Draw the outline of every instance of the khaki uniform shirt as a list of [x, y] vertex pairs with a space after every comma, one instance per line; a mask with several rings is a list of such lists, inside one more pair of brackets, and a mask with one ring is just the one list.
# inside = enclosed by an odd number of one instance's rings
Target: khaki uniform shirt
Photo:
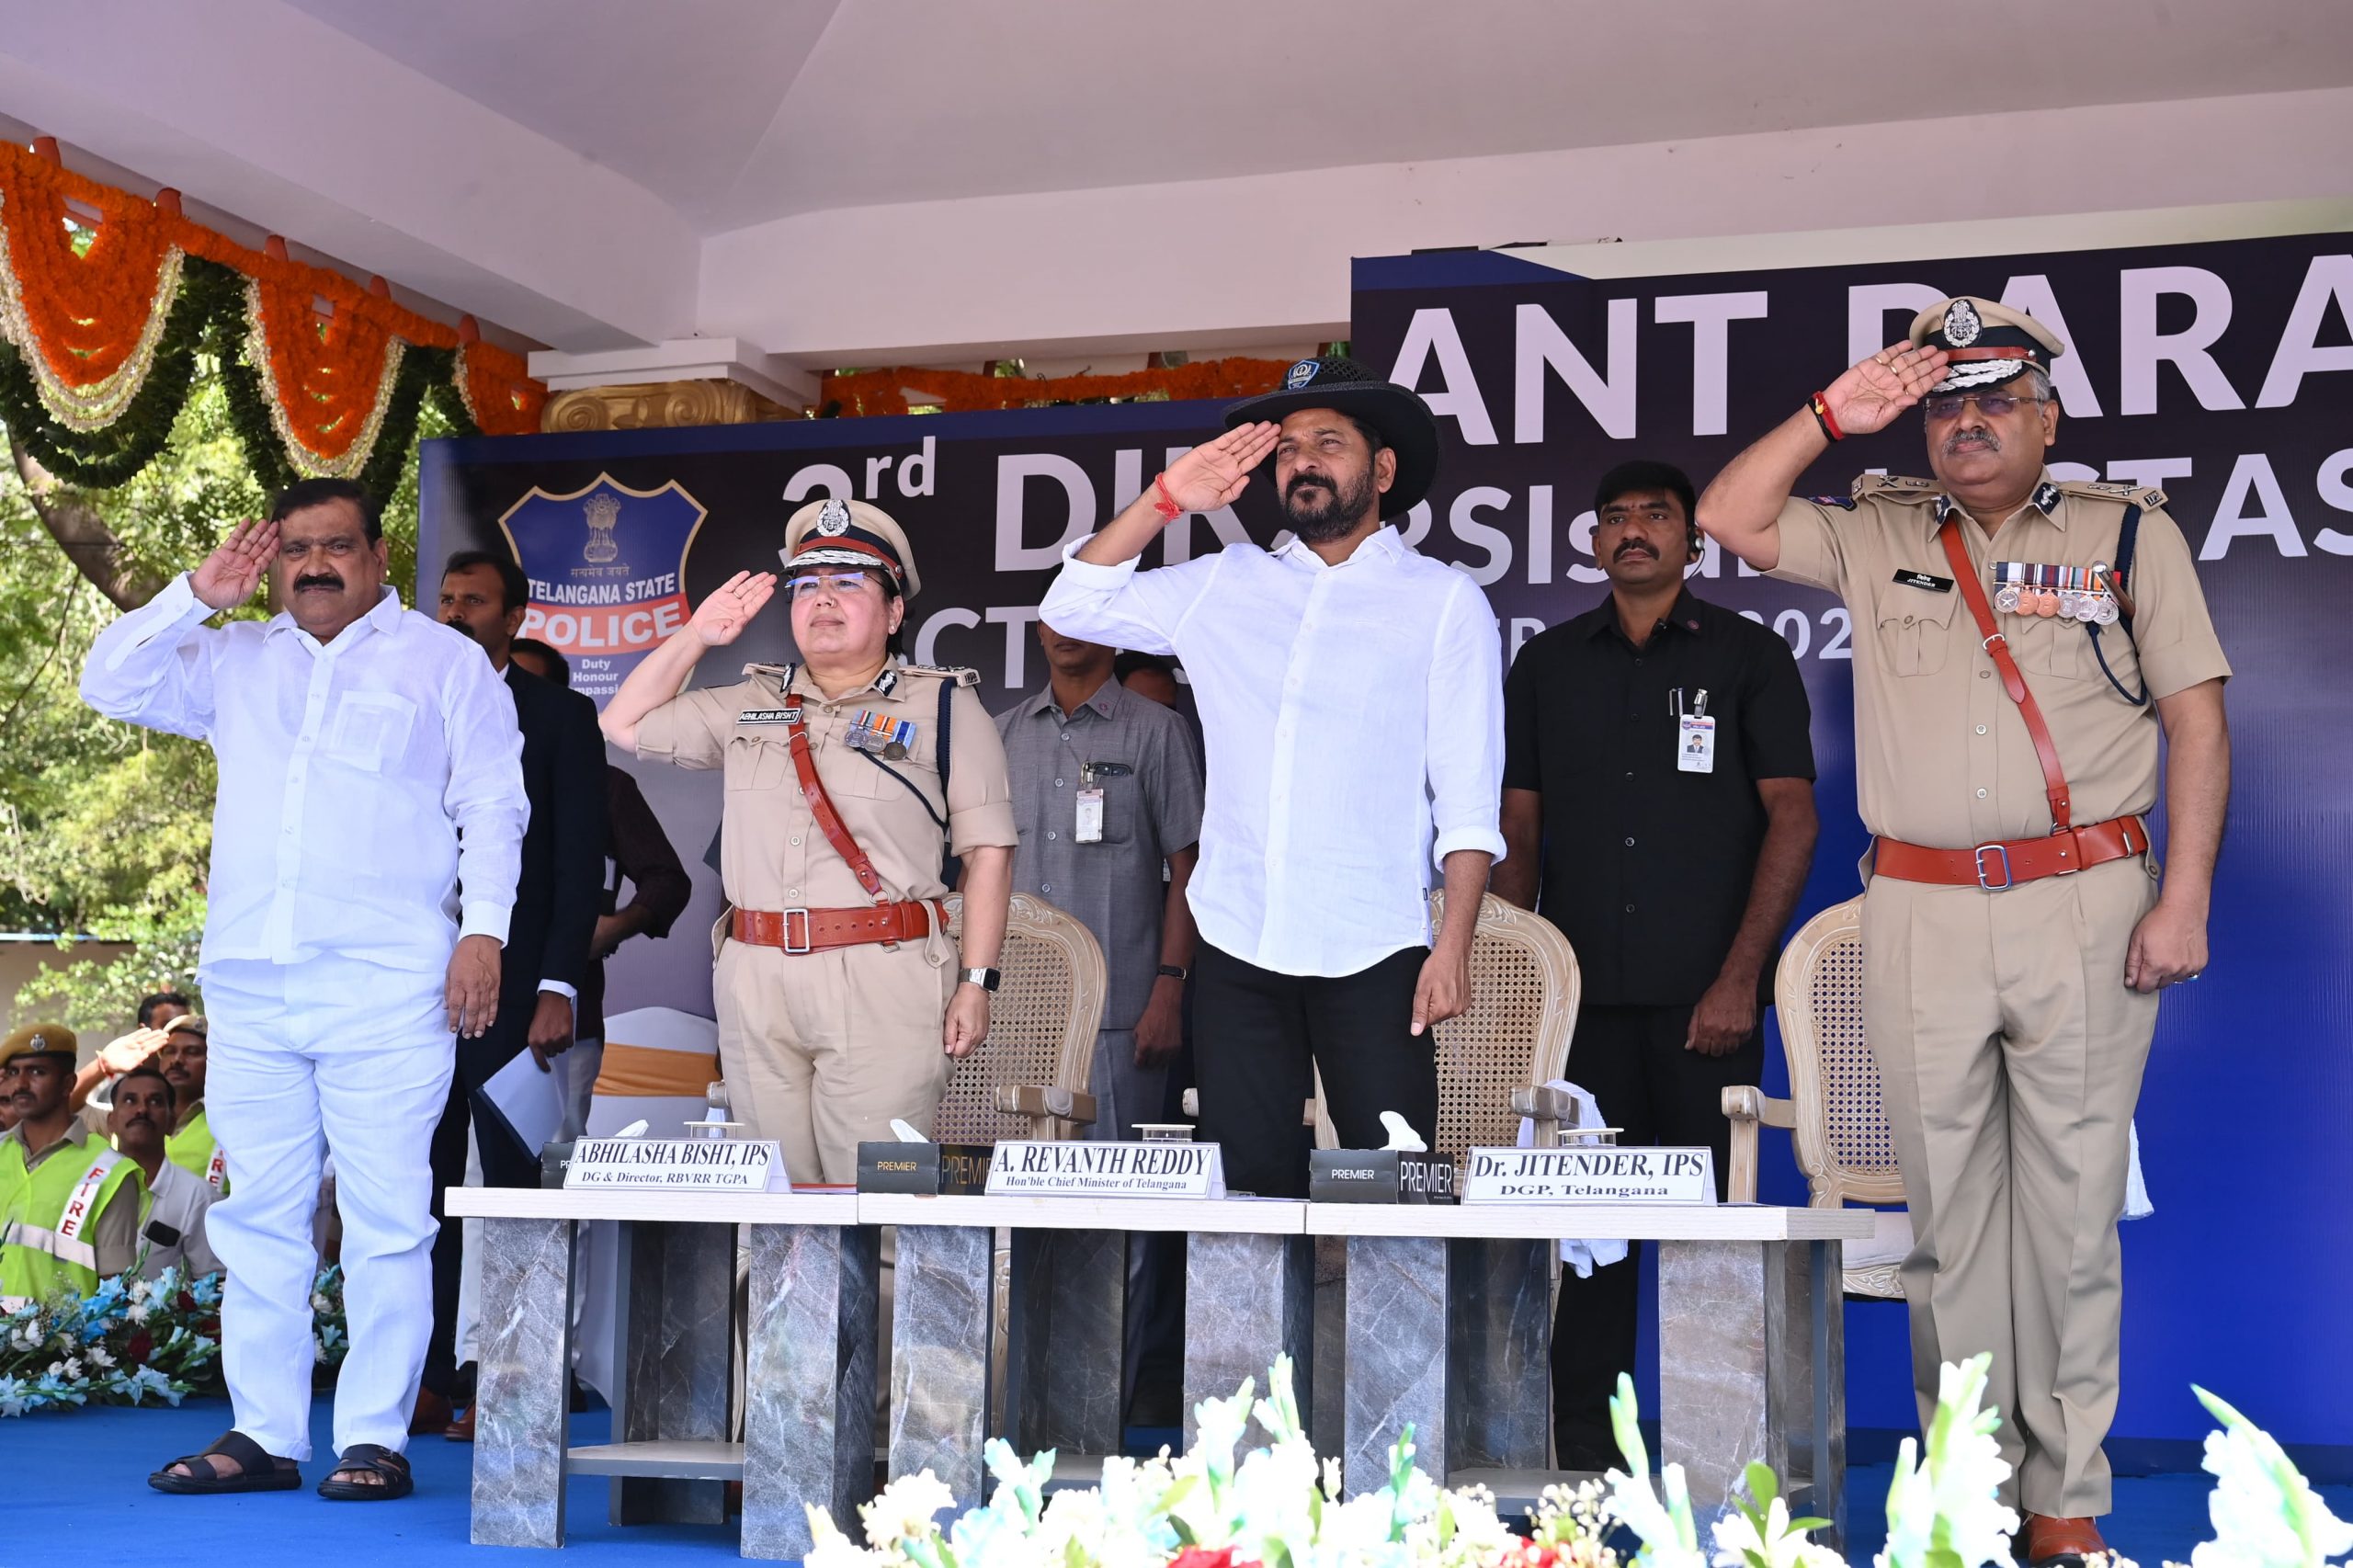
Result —
[[1992, 561], [2084, 566], [2115, 561], [2127, 504], [2143, 508], [2126, 590], [2134, 602], [2137, 655], [2120, 623], [2101, 629], [2097, 646], [2119, 682], [2136, 693], [2144, 678], [2151, 703], [2133, 707], [2104, 677], [2086, 626], [2068, 619], [1994, 613], [2054, 739], [2077, 827], [2150, 810], [2157, 800], [2159, 733], [2155, 700], [2231, 673], [2213, 631], [2187, 543], [2156, 490], [2115, 483], [2053, 483], [2046, 471], [2035, 494], [1991, 537], [1930, 480], [1866, 474], [1855, 482], [1850, 498], [1791, 498], [1779, 514], [1779, 560], [1768, 575], [1828, 589], [1844, 598], [1852, 618], [1859, 807], [1873, 835], [1947, 849], [2047, 835], [2052, 826], [2042, 773], [2023, 720], [2003, 686], [1957, 583], [1942, 591], [1897, 580], [1899, 574], [1953, 575], [1938, 534], [1946, 513], [1956, 515], [1972, 568], [1992, 599]]
[[[892, 900], [934, 899], [949, 891], [941, 881], [943, 835], [952, 853], [1017, 844], [1004, 750], [995, 724], [974, 691], [976, 673], [893, 663], [868, 688], [828, 699], [806, 672], [790, 665], [749, 665], [740, 684], [687, 691], [647, 714], [637, 726], [637, 753], [693, 769], [724, 768], [725, 791], [721, 870], [728, 900], [744, 909], [861, 908], [874, 902], [815, 824], [802, 796], [790, 752], [784, 709], [800, 706], [818, 776], [849, 834], [868, 855]], [[847, 744], [853, 719], [861, 710], [915, 725], [906, 757], [894, 760], [860, 752]], [[944, 801], [938, 763], [938, 690], [941, 680], [956, 681], [951, 718], [953, 759]]]

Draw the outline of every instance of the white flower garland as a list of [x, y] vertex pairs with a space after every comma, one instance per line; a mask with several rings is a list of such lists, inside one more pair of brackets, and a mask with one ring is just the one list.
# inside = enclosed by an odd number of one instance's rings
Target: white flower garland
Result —
[[248, 361], [257, 372], [272, 421], [293, 468], [304, 476], [356, 479], [365, 468], [380, 437], [406, 346], [397, 335], [389, 336], [375, 393], [362, 428], [340, 457], [325, 457], [311, 447], [289, 417], [282, 390], [277, 383], [269, 352], [259, 284], [248, 279], [245, 293]]

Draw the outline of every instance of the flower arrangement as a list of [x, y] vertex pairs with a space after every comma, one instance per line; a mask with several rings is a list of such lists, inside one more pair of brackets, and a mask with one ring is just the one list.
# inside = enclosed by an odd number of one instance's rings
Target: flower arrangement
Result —
[[[895, 1481], [860, 1509], [863, 1545], [843, 1533], [825, 1510], [811, 1505], [809, 1568], [1846, 1568], [1842, 1557], [1809, 1537], [1827, 1521], [1792, 1517], [1775, 1476], [1762, 1464], [1745, 1472], [1746, 1494], [1711, 1524], [1704, 1548], [1680, 1465], [1667, 1464], [1653, 1482], [1630, 1380], [1621, 1377], [1610, 1414], [1626, 1467], [1577, 1488], [1548, 1488], [1520, 1532], [1498, 1516], [1484, 1488], [1442, 1489], [1414, 1467], [1411, 1428], [1392, 1449], [1389, 1480], [1381, 1490], [1344, 1498], [1338, 1462], [1314, 1455], [1299, 1415], [1288, 1358], [1277, 1358], [1262, 1400], [1246, 1380], [1233, 1399], [1211, 1399], [1197, 1406], [1198, 1439], [1184, 1455], [1106, 1459], [1098, 1486], [1044, 1494], [1054, 1455], [1021, 1460], [1000, 1439], [984, 1450], [994, 1490], [985, 1505], [941, 1524], [953, 1495], [929, 1471]], [[1904, 1441], [1889, 1496], [1887, 1544], [1873, 1568], [1975, 1568], [2007, 1561], [2018, 1517], [1997, 1496], [2009, 1472], [1995, 1437], [2000, 1418], [1981, 1407], [1991, 1358], [1983, 1355], [1942, 1369], [1938, 1404], [1925, 1441]], [[2188, 1568], [2326, 1568], [2329, 1556], [2353, 1549], [2353, 1527], [2335, 1518], [2275, 1442], [2225, 1403], [2199, 1391], [2224, 1428], [2209, 1437], [2205, 1467], [2219, 1478], [2211, 1510], [2217, 1540], [2197, 1547]], [[1243, 1432], [1254, 1415], [1272, 1441], [1236, 1458]]]
[[[88, 1298], [63, 1293], [0, 1314], [0, 1417], [91, 1405], [179, 1404], [187, 1395], [222, 1395], [219, 1340], [222, 1277], [217, 1272], [191, 1278], [175, 1267], [150, 1281], [121, 1275], [108, 1279]], [[348, 1348], [340, 1267], [331, 1267], [320, 1274], [312, 1293], [318, 1381], [330, 1384]]]
[[20, 1307], [0, 1318], [0, 1417], [13, 1417], [33, 1411], [101, 1404], [179, 1403], [188, 1393], [218, 1392], [220, 1275], [189, 1279], [174, 1268], [151, 1281], [117, 1276], [87, 1298], [63, 1294]]

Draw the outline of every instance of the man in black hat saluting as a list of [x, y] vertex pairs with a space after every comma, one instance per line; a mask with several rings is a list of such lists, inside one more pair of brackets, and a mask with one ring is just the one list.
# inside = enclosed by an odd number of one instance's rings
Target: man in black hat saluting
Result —
[[[1040, 608], [1043, 619], [1069, 635], [1181, 658], [1197, 695], [1209, 756], [1199, 864], [1188, 894], [1202, 937], [1193, 983], [1202, 1137], [1222, 1143], [1229, 1187], [1269, 1196], [1305, 1196], [1298, 1117], [1320, 1066], [1326, 1107], [1345, 1147], [1381, 1145], [1380, 1112], [1395, 1110], [1427, 1140], [1435, 1141], [1438, 1100], [1432, 1027], [1468, 1006], [1470, 946], [1490, 866], [1505, 850], [1497, 824], [1502, 747], [1499, 651], [1491, 608], [1467, 575], [1418, 555], [1383, 518], [1405, 513], [1429, 488], [1437, 460], [1435, 421], [1419, 397], [1342, 357], [1295, 363], [1279, 391], [1230, 407], [1226, 434], [1185, 454], [1103, 531], [1075, 547]], [[1271, 552], [1247, 542], [1177, 565], [1139, 574], [1137, 557], [1168, 522], [1230, 504], [1267, 466], [1290, 536]], [[1433, 861], [1445, 869], [1444, 927], [1431, 944], [1425, 897]]]

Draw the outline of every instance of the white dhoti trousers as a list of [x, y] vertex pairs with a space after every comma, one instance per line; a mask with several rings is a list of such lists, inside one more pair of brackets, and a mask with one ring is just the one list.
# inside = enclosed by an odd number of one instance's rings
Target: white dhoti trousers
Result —
[[311, 1291], [319, 1263], [311, 1231], [324, 1152], [334, 1154], [350, 1346], [337, 1381], [333, 1441], [338, 1454], [361, 1442], [403, 1451], [432, 1323], [429, 1145], [454, 1074], [454, 1045], [444, 1010], [445, 974], [398, 971], [349, 959], [321, 957], [289, 965], [227, 960], [207, 966], [200, 978], [213, 1036], [206, 1107], [233, 1174], [231, 1194], [208, 1214], [209, 1236], [228, 1274], [222, 1309], [222, 1359], [238, 1429], [272, 1454], [307, 1460], [314, 1351]]

